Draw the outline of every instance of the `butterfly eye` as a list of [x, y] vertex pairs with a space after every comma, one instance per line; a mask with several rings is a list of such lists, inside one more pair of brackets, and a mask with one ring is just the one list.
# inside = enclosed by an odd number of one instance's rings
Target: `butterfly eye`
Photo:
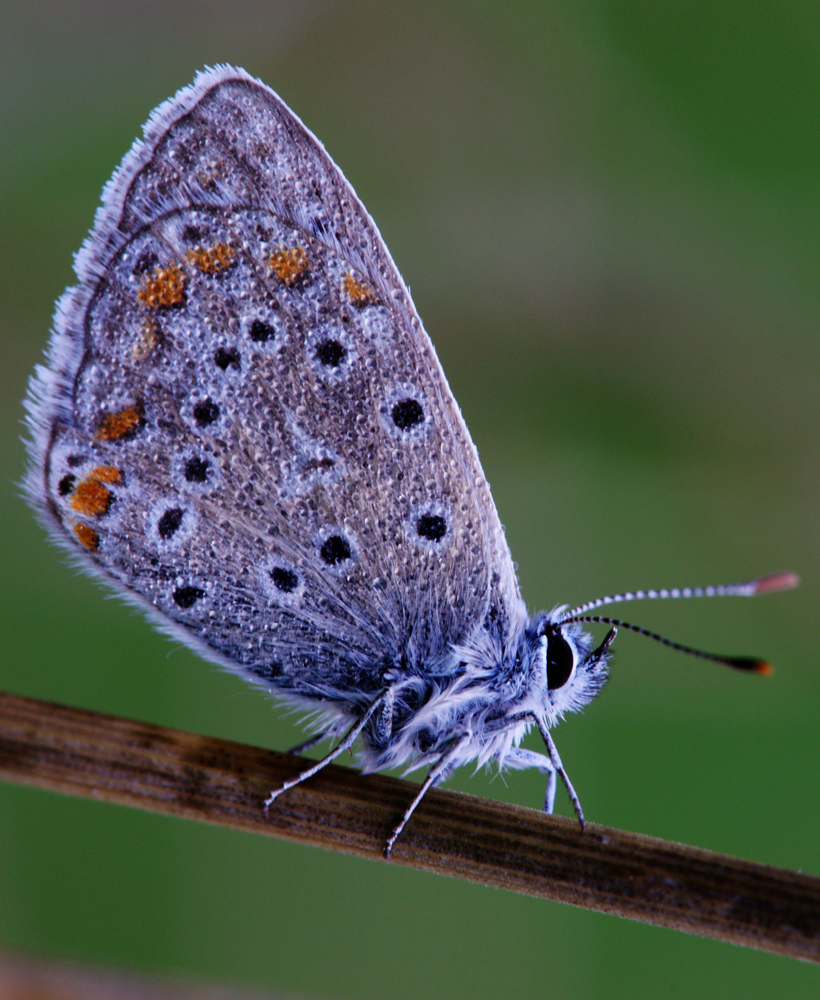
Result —
[[558, 633], [549, 633], [548, 637], [547, 654], [547, 685], [549, 690], [556, 690], [564, 687], [573, 674], [575, 665], [575, 652], [572, 646]]

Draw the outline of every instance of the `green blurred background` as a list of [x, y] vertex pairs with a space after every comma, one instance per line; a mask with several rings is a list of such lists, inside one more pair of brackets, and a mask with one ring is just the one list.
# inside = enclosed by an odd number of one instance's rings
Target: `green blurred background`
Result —
[[[787, 567], [802, 573], [801, 590], [758, 600], [632, 606], [629, 617], [674, 638], [720, 652], [768, 655], [778, 667], [774, 678], [745, 677], [622, 633], [611, 682], [598, 702], [559, 729], [557, 743], [591, 820], [820, 874], [817, 625], [820, 556], [818, 355], [820, 351], [820, 18], [817, 5], [796, 0], [479, 2], [62, 2], [0, 3], [0, 266], [2, 537], [0, 687], [16, 692], [284, 750], [302, 731], [253, 690], [155, 633], [143, 619], [66, 565], [17, 495], [24, 460], [19, 423], [26, 379], [46, 344], [53, 301], [73, 278], [70, 261], [92, 221], [100, 190], [154, 106], [217, 60], [240, 64], [276, 89], [326, 145], [375, 218], [413, 294], [477, 443], [532, 609], [579, 602], [625, 588], [730, 581]], [[416, 872], [112, 806], [2, 784], [0, 791], [0, 948], [86, 963], [326, 998], [551, 997], [817, 997], [817, 971], [790, 961]], [[495, 781], [463, 770], [451, 786], [536, 807], [544, 779], [526, 773]]]

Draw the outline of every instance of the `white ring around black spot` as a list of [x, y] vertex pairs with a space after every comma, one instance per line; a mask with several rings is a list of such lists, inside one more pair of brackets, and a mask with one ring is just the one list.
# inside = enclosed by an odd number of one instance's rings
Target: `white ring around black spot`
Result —
[[425, 438], [433, 425], [433, 419], [431, 409], [425, 395], [415, 386], [409, 383], [395, 384], [380, 405], [379, 412], [382, 425], [394, 439], [407, 443], [417, 443]]
[[304, 574], [300, 567], [287, 560], [275, 555], [271, 555], [263, 563], [259, 570], [258, 576], [262, 590], [266, 597], [274, 603], [287, 607], [291, 607], [300, 603], [304, 593]]
[[223, 224], [212, 211], [195, 209], [168, 216], [164, 219], [162, 237], [166, 244], [182, 259], [187, 252], [197, 249], [205, 249], [216, 244], [227, 244], [230, 235], [225, 232]]
[[121, 461], [125, 456], [120, 452], [120, 459], [111, 463], [119, 478], [107, 481], [94, 475], [94, 470], [108, 467], [108, 461], [84, 440], [72, 441], [73, 431], [68, 439], [56, 445], [51, 454], [48, 484], [44, 498], [47, 503], [59, 503], [67, 517], [73, 521], [83, 516], [83, 512], [72, 505], [77, 498], [76, 489], [85, 482], [95, 482], [110, 495], [107, 508], [100, 512], [85, 514], [88, 524], [104, 530], [104, 533], [118, 533], [128, 503], [143, 496], [137, 476], [130, 476], [126, 474], [127, 461]]
[[196, 434], [209, 438], [218, 438], [225, 434], [233, 422], [221, 391], [214, 386], [195, 386], [186, 395], [180, 407], [180, 416]]
[[178, 497], [168, 497], [156, 502], [151, 509], [146, 520], [146, 536], [159, 552], [169, 552], [180, 548], [192, 535], [198, 519], [196, 510], [189, 500]]
[[234, 329], [230, 334], [223, 334], [209, 339], [209, 343], [198, 360], [198, 366], [201, 370], [201, 379], [217, 387], [217, 391], [233, 392], [249, 373], [253, 366], [252, 353], [244, 342]]
[[57, 498], [66, 505], [70, 504], [74, 488], [85, 476], [89, 470], [100, 463], [93, 455], [88, 456], [86, 443], [83, 447], [76, 442], [70, 440], [57, 443], [51, 451], [48, 485], [48, 499]]
[[357, 359], [357, 351], [352, 337], [343, 327], [329, 324], [320, 326], [309, 333], [305, 343], [305, 352], [308, 365], [323, 381], [331, 383], [343, 381], [349, 374]]
[[188, 448], [183, 451], [175, 454], [172, 460], [172, 477], [175, 488], [194, 495], [203, 495], [209, 493], [222, 483], [222, 471], [214, 456], [204, 449]]
[[410, 541], [416, 546], [429, 553], [440, 553], [446, 550], [451, 543], [453, 535], [453, 519], [449, 507], [438, 501], [430, 501], [415, 508], [405, 522], [405, 530]]
[[348, 530], [334, 525], [324, 525], [317, 534], [314, 539], [316, 557], [321, 568], [343, 577], [347, 575], [358, 560], [358, 548], [355, 541]]
[[283, 320], [273, 308], [263, 306], [255, 309], [252, 308], [241, 318], [239, 344], [246, 354], [260, 353], [267, 354], [275, 353], [282, 345], [286, 338], [286, 328]]
[[101, 464], [100, 459], [93, 454], [89, 455], [82, 446], [71, 443], [60, 443], [51, 451], [48, 487], [46, 501], [58, 500], [67, 510], [71, 510], [71, 504], [76, 486], [83, 481], [91, 470]]

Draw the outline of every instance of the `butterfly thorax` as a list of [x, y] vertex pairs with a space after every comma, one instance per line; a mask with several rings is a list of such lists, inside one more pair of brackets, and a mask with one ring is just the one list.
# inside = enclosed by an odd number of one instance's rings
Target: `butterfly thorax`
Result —
[[460, 744], [453, 766], [475, 761], [480, 765], [494, 762], [503, 768], [510, 752], [515, 750], [538, 718], [554, 726], [567, 711], [576, 711], [596, 695], [606, 679], [607, 658], [594, 655], [590, 638], [576, 626], [557, 627], [558, 609], [550, 615], [544, 614], [520, 621], [514, 635], [483, 629], [468, 644], [453, 647], [448, 669], [437, 673], [397, 671], [382, 709], [366, 733], [362, 763], [367, 771], [410, 763], [413, 769], [430, 762]]

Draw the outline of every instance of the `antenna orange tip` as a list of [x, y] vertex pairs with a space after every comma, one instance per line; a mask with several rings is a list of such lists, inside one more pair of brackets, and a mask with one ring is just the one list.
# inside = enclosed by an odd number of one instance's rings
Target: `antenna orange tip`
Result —
[[769, 662], [761, 659], [749, 657], [716, 657], [718, 660], [726, 665], [745, 672], [766, 675], [771, 675], [775, 670]]
[[800, 578], [796, 573], [789, 571], [785, 571], [764, 576], [752, 581], [754, 586], [754, 594], [757, 595], [795, 588], [800, 584]]

